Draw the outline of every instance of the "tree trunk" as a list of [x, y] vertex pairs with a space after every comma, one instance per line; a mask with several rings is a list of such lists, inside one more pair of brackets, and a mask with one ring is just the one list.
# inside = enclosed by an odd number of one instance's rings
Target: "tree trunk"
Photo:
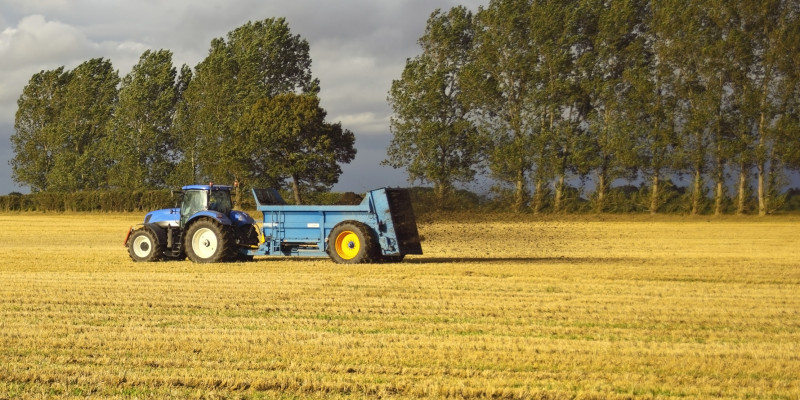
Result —
[[436, 207], [440, 210], [444, 209], [446, 200], [448, 198], [450, 191], [450, 185], [442, 183], [435, 183], [434, 191], [436, 199]]
[[714, 215], [718, 216], [722, 214], [722, 205], [724, 197], [724, 164], [721, 157], [719, 155], [721, 151], [719, 148], [719, 142], [718, 144], [717, 155], [715, 164], [715, 200]]
[[659, 192], [659, 176], [657, 172], [654, 172], [652, 179], [651, 191], [650, 212], [651, 215], [657, 214], [659, 204], [658, 200]]
[[233, 187], [234, 185], [234, 192], [235, 194], [234, 199], [234, 203], [237, 207], [241, 205], [241, 196], [240, 183], [237, 177], [236, 179], [235, 177]]
[[701, 188], [702, 180], [702, 175], [700, 169], [696, 167], [695, 171], [695, 175], [693, 178], [693, 187], [692, 204], [691, 215], [698, 215], [700, 210], [700, 205], [702, 198]]
[[605, 168], [601, 168], [598, 174], [598, 183], [596, 191], [596, 203], [595, 205], [596, 213], [603, 213], [605, 209], [604, 200], [605, 202], [606, 184], [606, 175]]
[[517, 173], [515, 185], [515, 195], [513, 207], [513, 211], [516, 213], [520, 213], [525, 206], [526, 197], [525, 182], [525, 175], [523, 170], [519, 170]]
[[562, 208], [563, 193], [564, 189], [565, 178], [564, 174], [561, 174], [558, 179], [555, 190], [554, 201], [553, 207], [555, 213], [561, 212]]
[[766, 202], [765, 191], [765, 166], [763, 162], [759, 161], [757, 164], [757, 185], [758, 207], [758, 213], [760, 217], [766, 215], [767, 206]]
[[535, 189], [534, 198], [532, 204], [532, 210], [534, 215], [539, 214], [543, 206], [543, 197], [544, 195], [543, 190], [544, 184], [542, 178], [537, 178], [535, 184]]
[[740, 164], [740, 172], [737, 199], [738, 197], [736, 215], [744, 215], [745, 211], [746, 199], [747, 183], [747, 179], [748, 175], [747, 170], [744, 164]]
[[298, 205], [303, 204], [301, 199], [300, 192], [299, 181], [297, 177], [298, 176], [293, 175], [292, 178], [292, 189], [295, 201], [295, 204]]

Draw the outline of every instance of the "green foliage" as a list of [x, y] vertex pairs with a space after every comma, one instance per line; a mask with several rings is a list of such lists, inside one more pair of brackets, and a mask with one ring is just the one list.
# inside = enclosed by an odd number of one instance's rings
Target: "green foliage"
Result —
[[[480, 129], [488, 144], [466, 169], [487, 166], [501, 188], [497, 198], [508, 200], [507, 187], [514, 187], [509, 207], [518, 213], [523, 210], [560, 212], [569, 207], [569, 183], [593, 177], [596, 192], [589, 197], [596, 213], [644, 206], [649, 212], [716, 213], [730, 212], [731, 203], [725, 189], [731, 171], [742, 174], [735, 196], [742, 198], [740, 212], [749, 208], [750, 191], [756, 194], [760, 215], [775, 211], [781, 208], [784, 171], [800, 168], [800, 57], [800, 16], [794, 0], [751, 2], [736, 0], [705, 0], [701, 2], [636, 0], [614, 1], [494, 0], [478, 10], [474, 18], [472, 48], [466, 63], [459, 66], [459, 98], [466, 100], [468, 120]], [[432, 41], [419, 57], [409, 60], [400, 82], [423, 82], [421, 64], [430, 48], [443, 47], [458, 39], [458, 31], [436, 37], [427, 33], [422, 39]], [[645, 181], [647, 196], [635, 199], [636, 206], [619, 206], [620, 193], [611, 193], [612, 183], [620, 179]], [[427, 121], [426, 116], [449, 111], [448, 103], [418, 101], [420, 109], [395, 109], [394, 121]], [[405, 131], [393, 127], [394, 139], [389, 154], [395, 166], [405, 161], [392, 159], [398, 149], [412, 149], [424, 140], [404, 141]], [[665, 178], [688, 175], [691, 184], [685, 194]], [[426, 135], [431, 140], [449, 136], [439, 126]], [[446, 162], [422, 153], [433, 170]], [[406, 92], [393, 90], [390, 102], [396, 104]], [[417, 180], [422, 174], [408, 167], [410, 180]], [[756, 189], [750, 187], [752, 173], [756, 179]]]
[[64, 100], [56, 124], [58, 135], [58, 150], [55, 155], [53, 169], [48, 176], [48, 190], [64, 191], [89, 190], [108, 187], [106, 173], [110, 164], [108, 157], [103, 148], [104, 140], [109, 131], [109, 122], [114, 112], [118, 96], [117, 87], [120, 80], [110, 61], [98, 58], [87, 61], [67, 73], [67, 81], [64, 91]]
[[[228, 33], [227, 40], [220, 38], [212, 40], [209, 55], [196, 68], [196, 73], [185, 91], [180, 130], [188, 139], [181, 150], [184, 155], [192, 157], [188, 170], [195, 176], [195, 180], [212, 180], [230, 182], [237, 180], [244, 185], [252, 185], [254, 176], [252, 158], [257, 155], [248, 152], [252, 136], [251, 128], [239, 120], [260, 101], [277, 95], [299, 91], [303, 93], [317, 93], [319, 89], [318, 81], [312, 78], [310, 70], [311, 61], [308, 43], [298, 35], [292, 35], [284, 18], [272, 19], [248, 23]], [[271, 185], [281, 184], [280, 171], [260, 170], [259, 180], [269, 180]], [[261, 152], [263, 148], [258, 147], [256, 151]]]
[[85, 191], [65, 192], [51, 191], [34, 193], [26, 195], [16, 195], [0, 196], [0, 211], [24, 211], [59, 212], [144, 212], [173, 206], [175, 201], [169, 190], [97, 190], [95, 191]]
[[[246, 188], [255, 184], [280, 187], [290, 178], [299, 203], [300, 188], [308, 193], [326, 190], [337, 181], [342, 169], [337, 164], [350, 162], [355, 157], [354, 134], [339, 124], [324, 122], [325, 113], [315, 96], [319, 89], [319, 82], [311, 77], [308, 41], [291, 33], [286, 20], [273, 18], [246, 24], [228, 33], [227, 38], [212, 39], [209, 55], [193, 71], [184, 64], [178, 76], [169, 50], [145, 51], [131, 72], [121, 81], [108, 60], [92, 59], [67, 72], [62, 68], [35, 74], [20, 96], [12, 143], [16, 155], [11, 162], [14, 180], [29, 185], [34, 192], [67, 192], [100, 189], [119, 189], [141, 191], [204, 181], [239, 182]], [[297, 118], [287, 126], [286, 119], [278, 121], [261, 121], [257, 127], [242, 122], [242, 116], [253, 114], [252, 108], [277, 96], [290, 96], [298, 92], [315, 103], [309, 108], [300, 102], [288, 104]], [[268, 153], [282, 156], [282, 163], [270, 163], [263, 156]], [[275, 132], [269, 130], [276, 125], [281, 125]]]
[[47, 190], [51, 172], [54, 167], [55, 159], [61, 150], [61, 143], [57, 126], [64, 100], [64, 92], [68, 76], [64, 71], [64, 67], [53, 70], [40, 72], [33, 75], [17, 102], [18, 108], [15, 118], [15, 133], [10, 137], [15, 156], [10, 162], [12, 169], [12, 178], [19, 183], [28, 184], [33, 191]]
[[248, 147], [259, 150], [252, 157], [247, 180], [255, 185], [269, 185], [275, 182], [290, 181], [295, 204], [303, 204], [301, 192], [326, 190], [336, 183], [341, 172], [338, 162], [348, 163], [354, 158], [356, 151], [354, 147], [355, 138], [352, 132], [342, 129], [340, 124], [329, 124], [324, 121], [326, 113], [319, 105], [319, 99], [313, 94], [298, 95], [287, 93], [258, 101], [247, 114], [243, 116], [240, 126], [248, 140]]
[[425, 33], [419, 41], [424, 54], [407, 61], [401, 79], [393, 81], [389, 96], [389, 102], [394, 112], [389, 125], [393, 135], [383, 164], [398, 168], [405, 168], [411, 181], [429, 182], [434, 184], [436, 195], [433, 203], [442, 208], [455, 182], [468, 182], [474, 179], [483, 144], [474, 125], [468, 116], [470, 111], [465, 102], [461, 83], [462, 71], [468, 60], [474, 34], [472, 16], [464, 7], [457, 7], [444, 14], [439, 10], [434, 11], [428, 20]]
[[484, 197], [466, 190], [456, 189], [447, 194], [443, 202], [440, 203], [439, 195], [435, 188], [423, 187], [414, 187], [410, 189], [410, 195], [414, 211], [416, 215], [434, 213], [441, 211], [456, 211], [485, 212], [492, 211], [497, 204]]
[[[467, 67], [463, 81], [470, 106], [474, 109], [480, 129], [490, 143], [486, 156], [492, 175], [501, 181], [515, 185], [514, 210], [518, 212], [526, 205], [528, 195], [527, 174], [534, 169], [535, 159], [546, 157], [548, 146], [541, 126], [536, 119], [542, 114], [531, 102], [531, 92], [537, 87], [540, 77], [535, 74], [536, 56], [532, 27], [529, 20], [532, 4], [527, 0], [500, 0], [491, 2], [487, 8], [481, 8], [476, 15], [476, 32], [471, 64]], [[539, 171], [540, 178], [547, 171]]]
[[102, 146], [109, 131], [108, 124], [116, 104], [119, 78], [110, 61], [99, 59], [92, 59], [67, 72], [62, 67], [51, 71], [42, 71], [34, 75], [18, 100], [18, 109], [15, 119], [15, 133], [11, 139], [16, 156], [11, 160], [13, 178], [19, 183], [29, 184], [34, 191], [53, 190], [73, 191], [108, 187], [105, 176], [110, 161]]
[[172, 132], [173, 121], [178, 93], [176, 86], [176, 71], [172, 63], [172, 52], [165, 50], [154, 52], [147, 50], [141, 56], [139, 62], [123, 80], [119, 93], [119, 101], [111, 123], [113, 127], [106, 138], [105, 145], [107, 155], [113, 160], [108, 179], [111, 186], [127, 189], [157, 188], [166, 186], [168, 176], [174, 168], [175, 141]]

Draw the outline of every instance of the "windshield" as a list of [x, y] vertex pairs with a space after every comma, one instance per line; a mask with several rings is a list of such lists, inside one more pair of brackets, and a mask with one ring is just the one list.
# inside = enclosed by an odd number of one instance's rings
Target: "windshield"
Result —
[[206, 201], [207, 192], [199, 190], [191, 190], [183, 192], [183, 199], [181, 207], [181, 215], [184, 217], [188, 217], [198, 212], [206, 209]]

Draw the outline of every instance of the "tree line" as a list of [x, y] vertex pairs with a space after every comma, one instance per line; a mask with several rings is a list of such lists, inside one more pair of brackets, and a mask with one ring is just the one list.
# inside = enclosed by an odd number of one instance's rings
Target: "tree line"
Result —
[[390, 126], [393, 135], [384, 164], [407, 170], [410, 180], [432, 183], [441, 205], [456, 185], [484, 176], [491, 180], [499, 193], [507, 193], [513, 211], [563, 211], [571, 181], [594, 188], [589, 200], [597, 213], [607, 211], [609, 192], [621, 182], [642, 182], [647, 191], [649, 212], [657, 213], [664, 204], [664, 189], [676, 175], [689, 178], [687, 208], [692, 215], [707, 211], [721, 215], [732, 202], [735, 214], [745, 213], [751, 197], [757, 198], [757, 211], [761, 216], [777, 209], [787, 173], [800, 167], [800, 3], [796, 0], [699, 0], [493, 0], [473, 13], [464, 7], [433, 11], [420, 41], [421, 55], [408, 59], [400, 78], [392, 83], [388, 99], [393, 111]]
[[355, 157], [354, 134], [337, 123], [326, 122], [326, 112], [319, 105], [319, 81], [312, 76], [308, 42], [298, 35], [292, 34], [285, 20], [273, 18], [246, 24], [212, 41], [208, 56], [193, 69], [183, 65], [178, 73], [169, 50], [145, 51], [129, 74], [121, 78], [109, 59], [91, 59], [68, 71], [63, 67], [34, 74], [18, 99], [14, 133], [11, 140], [15, 155], [10, 162], [14, 181], [30, 186], [32, 192], [65, 192], [107, 190], [143, 191], [209, 181], [236, 182], [243, 186], [289, 187], [297, 204], [302, 203], [302, 194], [326, 190], [336, 183], [341, 172], [340, 163], [348, 163]]

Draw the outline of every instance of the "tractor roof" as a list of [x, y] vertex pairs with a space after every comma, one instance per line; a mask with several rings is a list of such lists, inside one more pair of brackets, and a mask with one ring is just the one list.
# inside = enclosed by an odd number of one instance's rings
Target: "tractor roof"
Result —
[[182, 186], [182, 190], [221, 190], [230, 191], [232, 187], [228, 185], [188, 185], [183, 187]]

